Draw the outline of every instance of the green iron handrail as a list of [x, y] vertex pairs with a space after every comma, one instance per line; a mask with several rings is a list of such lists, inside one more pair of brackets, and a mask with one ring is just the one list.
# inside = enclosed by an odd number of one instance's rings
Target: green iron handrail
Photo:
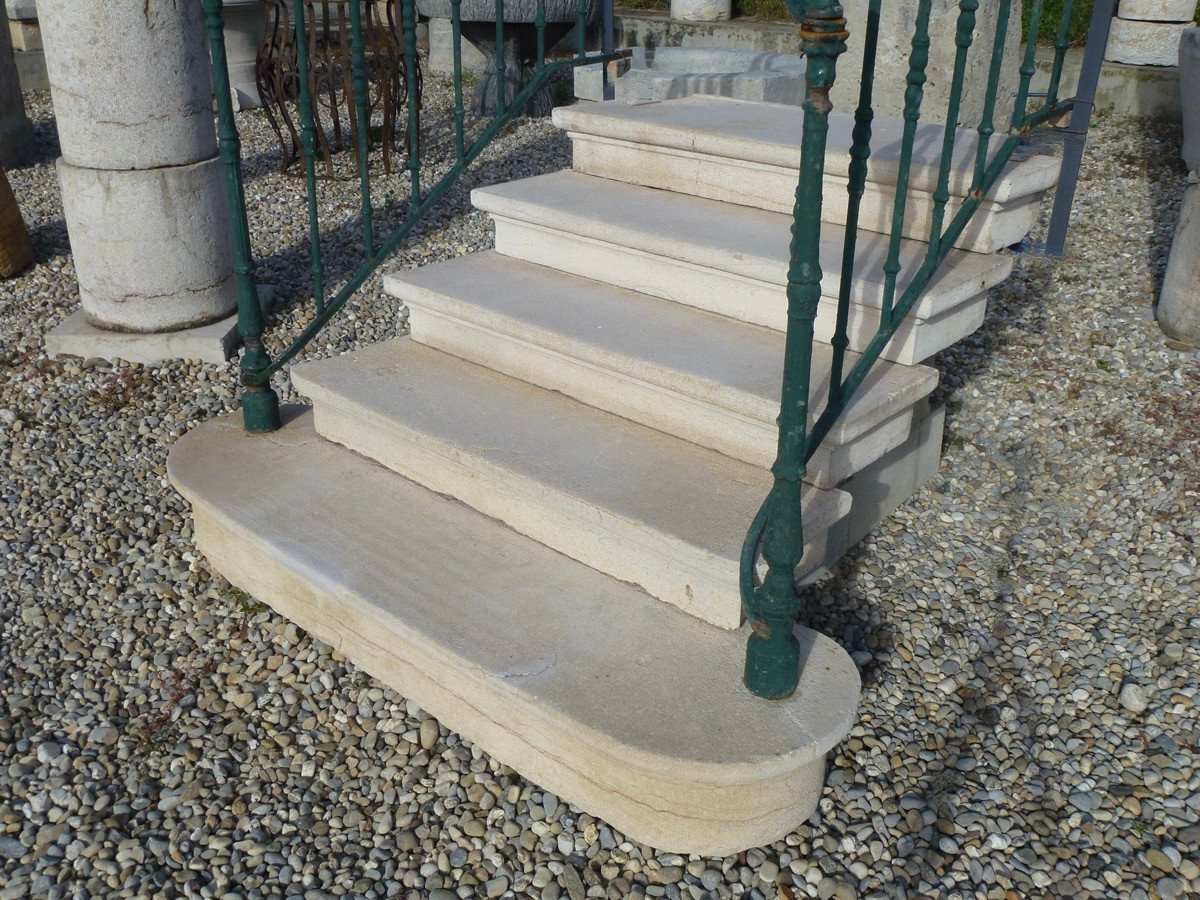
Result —
[[[749, 529], [741, 554], [740, 586], [749, 630], [744, 682], [753, 693], [770, 699], [792, 695], [799, 680], [799, 646], [792, 628], [803, 603], [794, 578], [803, 550], [801, 487], [807, 464], [842, 414], [1030, 131], [1071, 109], [1073, 102], [1059, 99], [1072, 0], [1067, 0], [1064, 23], [1058, 33], [1049, 89], [1040, 109], [1028, 110], [1036, 41], [1042, 24], [1043, 0], [1034, 0], [1029, 38], [1020, 67], [1010, 132], [989, 157], [1003, 58], [1012, 9], [1011, 0], [1000, 0], [970, 188], [949, 224], [945, 224], [968, 54], [973, 44], [980, 0], [959, 0], [955, 36], [955, 56], [925, 256], [900, 297], [896, 299], [910, 172], [929, 63], [931, 0], [918, 0], [905, 91], [900, 156], [884, 271], [884, 288], [878, 329], [848, 373], [844, 372], [859, 216], [868, 171], [873, 118], [872, 99], [879, 38], [881, 0], [868, 2], [862, 75], [853, 131], [847, 185], [849, 201], [832, 349], [831, 373], [827, 404], [810, 429], [808, 425], [814, 321], [821, 295], [820, 234], [830, 90], [848, 37], [842, 7], [836, 0], [788, 0], [789, 7], [801, 24], [801, 37], [808, 62], [799, 177], [795, 197], [787, 290], [788, 305], [777, 458], [773, 466], [774, 484]], [[760, 584], [757, 577], [760, 554], [767, 567]]]
[[315, 313], [307, 327], [273, 359], [264, 348], [265, 317], [259, 305], [242, 170], [240, 138], [233, 109], [224, 36], [223, 0], [201, 0], [208, 35], [218, 124], [219, 153], [224, 165], [232, 225], [234, 264], [238, 296], [238, 326], [244, 349], [240, 363], [245, 428], [258, 434], [280, 428], [278, 396], [271, 386], [271, 378], [298, 355], [401, 244], [494, 138], [558, 72], [578, 66], [628, 57], [628, 51], [613, 51], [610, 46], [589, 55], [585, 45], [586, 0], [578, 1], [576, 29], [580, 33], [576, 53], [569, 58], [546, 61], [546, 19], [543, 0], [538, 0], [535, 24], [539, 54], [531, 80], [512, 98], [508, 97], [504, 53], [504, 0], [496, 0], [496, 114], [471, 143], [467, 144], [463, 92], [461, 0], [451, 0], [452, 17], [455, 160], [449, 169], [425, 191], [421, 185], [420, 96], [416, 40], [416, 0], [401, 0], [401, 24], [406, 80], [408, 173], [410, 202], [405, 220], [383, 239], [376, 235], [370, 178], [367, 64], [360, 2], [350, 2], [351, 82], [354, 108], [357, 119], [357, 145], [364, 260], [339, 289], [328, 297], [321, 242], [315, 163], [318, 139], [308, 61], [313, 47], [305, 13], [314, 0], [292, 0], [298, 74], [297, 101], [300, 119], [310, 248], [310, 271]]

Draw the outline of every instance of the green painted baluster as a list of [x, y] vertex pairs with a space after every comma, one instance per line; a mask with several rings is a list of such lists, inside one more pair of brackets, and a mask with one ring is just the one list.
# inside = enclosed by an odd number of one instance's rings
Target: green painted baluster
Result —
[[309, 227], [312, 289], [317, 312], [322, 313], [325, 305], [324, 288], [324, 271], [322, 262], [315, 174], [316, 142], [316, 130], [312, 98], [307, 21], [305, 0], [294, 0], [295, 32], [297, 44], [297, 63], [299, 75], [299, 112], [301, 123], [301, 143], [304, 157]]
[[361, 4], [355, 0], [350, 5], [351, 50], [352, 56], [352, 85], [358, 124], [358, 156], [361, 202], [360, 206], [365, 254], [367, 260], [373, 260], [375, 255], [373, 227], [373, 212], [370, 187], [369, 166], [370, 115], [368, 105], [368, 91], [365, 53], [361, 17]]
[[976, 150], [975, 167], [971, 187], [971, 194], [977, 193], [983, 181], [991, 138], [994, 133], [994, 113], [1003, 61], [1004, 50], [1011, 11], [1012, 0], [1000, 0], [996, 32], [994, 37], [992, 54], [983, 110], [978, 130], [979, 140]]
[[1055, 43], [1055, 56], [1046, 101], [1046, 108], [1052, 108], [1057, 106], [1062, 74], [1066, 55], [1069, 45], [1069, 33], [1073, 12], [1074, 0], [1065, 0], [1062, 13], [1062, 19]]
[[454, 122], [456, 155], [457, 161], [461, 164], [466, 157], [462, 76], [461, 39], [461, 0], [451, 0], [451, 14], [453, 53]]
[[950, 198], [949, 182], [953, 165], [953, 156], [968, 54], [973, 42], [979, 0], [960, 0], [960, 10], [955, 37], [956, 51], [937, 183], [933, 196], [934, 203], [929, 234], [929, 245], [936, 250], [940, 245], [947, 204]]
[[411, 204], [415, 206], [421, 202], [420, 165], [420, 138], [419, 103], [416, 36], [416, 17], [415, 0], [402, 0], [402, 17], [403, 39], [406, 73], [406, 87], [408, 111], [408, 167], [410, 175]]
[[586, 6], [587, 0], [577, 0], [576, 33], [577, 57], [582, 60], [586, 54]]
[[795, 584], [795, 570], [803, 554], [801, 497], [807, 424], [814, 322], [821, 295], [820, 241], [824, 167], [830, 105], [829, 92], [835, 78], [837, 58], [846, 48], [845, 20], [837, 0], [813, 0], [806, 5], [802, 36], [807, 63], [800, 176], [796, 190], [788, 285], [788, 328], [785, 345], [778, 457], [772, 469], [775, 481], [771, 492], [763, 550], [768, 569], [762, 586], [752, 594], [747, 605], [751, 627], [743, 680], [749, 691], [766, 698], [786, 698], [795, 691], [799, 677], [799, 645], [792, 628], [801, 603]]
[[1020, 81], [1011, 122], [1013, 131], [1022, 131], [1027, 124], [1028, 114], [1027, 107], [1031, 80], [1036, 71], [1035, 56], [1037, 40], [1040, 34], [1044, 0], [1035, 0], [1031, 14], [1024, 58], [1020, 70]]
[[202, 0], [212, 63], [212, 75], [217, 111], [217, 132], [219, 152], [224, 168], [231, 219], [235, 279], [238, 303], [238, 328], [245, 346], [240, 363], [243, 385], [242, 403], [244, 426], [248, 432], [263, 433], [276, 430], [281, 426], [278, 398], [263, 373], [272, 363], [261, 342], [266, 322], [258, 299], [245, 199], [241, 160], [240, 139], [235, 120], [224, 37], [223, 0]]
[[907, 195], [916, 132], [923, 100], [923, 86], [927, 79], [925, 72], [928, 64], [930, 43], [929, 26], [932, 0], [919, 0], [905, 93], [904, 126], [892, 220], [888, 255], [884, 266], [885, 278], [883, 302], [881, 309], [881, 327], [887, 327], [891, 321], [897, 278], [901, 268], [899, 257], [906, 211]]
[[535, 19], [535, 25], [537, 44], [536, 73], [540, 75], [545, 67], [546, 46], [545, 45], [545, 32], [546, 24], [544, 0], [537, 0]]
[[852, 135], [848, 181], [849, 204], [845, 231], [835, 332], [831, 342], [833, 349], [829, 391], [829, 405], [841, 407], [845, 404], [842, 379], [846, 349], [849, 345], [848, 328], [851, 289], [853, 285], [858, 225], [868, 171], [873, 118], [873, 88], [879, 36], [881, 0], [869, 0], [859, 98]]
[[504, 44], [504, 0], [495, 0], [495, 24], [496, 36], [495, 59], [495, 69], [497, 104], [497, 115], [503, 115], [507, 108], [505, 76], [506, 72]]

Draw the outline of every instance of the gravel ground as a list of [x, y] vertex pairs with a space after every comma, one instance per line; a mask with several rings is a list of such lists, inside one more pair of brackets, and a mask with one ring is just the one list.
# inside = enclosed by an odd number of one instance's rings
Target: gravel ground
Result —
[[[828, 788], [811, 822], [775, 845], [720, 860], [655, 854], [517, 776], [212, 573], [193, 547], [187, 510], [164, 478], [166, 452], [181, 433], [234, 406], [232, 368], [179, 363], [150, 367], [44, 358], [41, 336], [78, 305], [52, 161], [58, 151], [47, 96], [28, 98], [39, 130], [40, 160], [10, 174], [33, 234], [37, 265], [0, 286], [0, 666], [0, 897], [504, 897], [998, 897], [1178, 897], [1200, 895], [1197, 547], [1200, 417], [1198, 357], [1166, 348], [1150, 311], [1182, 190], [1178, 129], [1153, 122], [1101, 120], [1088, 153], [1071, 259], [1061, 263], [1023, 257], [1012, 280], [995, 291], [986, 328], [939, 359], [949, 417], [940, 477], [879, 529], [820, 586], [808, 619], [852, 650], [865, 675], [861, 722], [832, 756]], [[306, 254], [301, 184], [272, 172], [272, 143], [260, 113], [241, 116], [249, 155], [249, 195], [263, 278], [280, 286], [272, 346], [303, 327]], [[500, 181], [566, 166], [568, 141], [543, 120], [517, 123], [485, 154], [476, 183]], [[443, 214], [418, 232], [394, 265], [413, 265], [489, 246], [489, 225], [454, 189]], [[396, 334], [400, 312], [373, 281], [306, 355], [335, 353]], [[356, 253], [354, 183], [324, 190], [322, 216], [343, 224], [329, 243], [331, 276], [346, 273]], [[426, 118], [444, 114], [446, 97], [433, 87]]]

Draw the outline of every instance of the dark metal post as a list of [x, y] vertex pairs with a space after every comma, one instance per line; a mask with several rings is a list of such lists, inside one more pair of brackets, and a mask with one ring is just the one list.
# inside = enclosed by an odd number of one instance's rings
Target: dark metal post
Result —
[[[614, 48], [614, 0], [601, 0], [602, 19], [601, 24], [601, 49], [603, 53], [610, 53]], [[609, 78], [609, 68], [610, 62], [601, 62], [602, 82], [602, 96], [604, 100], [615, 100], [615, 86]]]
[[271, 432], [281, 427], [278, 398], [264, 374], [272, 363], [260, 340], [266, 324], [258, 296], [245, 201], [239, 136], [234, 115], [225, 44], [222, 0], [202, 0], [209, 40], [213, 83], [217, 112], [217, 130], [219, 153], [224, 166], [231, 219], [235, 277], [238, 300], [238, 326], [244, 345], [240, 366], [243, 384], [243, 417], [246, 430], [253, 433]]
[[1065, 251], [1065, 243], [1076, 191], [1082, 159], [1094, 106], [1096, 94], [1113, 15], [1115, 0], [1096, 0], [1090, 24], [1080, 78], [1068, 126], [1064, 130], [1063, 159], [1045, 246], [1045, 254], [1052, 257], [1062, 257]]
[[846, 23], [841, 5], [835, 0], [814, 0], [802, 6], [803, 17], [801, 32], [807, 63], [800, 173], [795, 196], [788, 282], [788, 327], [785, 345], [778, 455], [772, 470], [775, 480], [771, 494], [762, 552], [768, 568], [762, 587], [754, 592], [747, 605], [751, 627], [743, 680], [749, 691], [766, 698], [783, 699], [795, 692], [799, 678], [799, 644], [794, 633], [794, 621], [802, 603], [795, 586], [795, 571], [803, 554], [802, 483], [806, 470], [805, 455], [814, 324], [821, 293], [820, 243], [825, 156], [831, 103], [828, 96], [835, 79], [837, 57], [846, 50]]

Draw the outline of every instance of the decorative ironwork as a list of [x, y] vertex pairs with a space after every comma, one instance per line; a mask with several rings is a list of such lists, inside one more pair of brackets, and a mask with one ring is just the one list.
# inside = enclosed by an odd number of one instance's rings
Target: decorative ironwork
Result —
[[[309, 128], [313, 145], [314, 178], [333, 179], [354, 177], [345, 167], [335, 166], [334, 154], [346, 149], [355, 149], [358, 175], [365, 178], [362, 143], [380, 146], [384, 171], [391, 174], [395, 154], [404, 146], [401, 135], [413, 129], [411, 122], [401, 125], [400, 108], [408, 103], [412, 120], [418, 112], [409, 101], [410, 83], [415, 77], [415, 95], [419, 109], [421, 71], [415, 48], [415, 24], [404, 25], [401, 0], [268, 0], [268, 24], [256, 64], [257, 81], [265, 112], [281, 146], [281, 170], [288, 174], [307, 177]], [[306, 93], [312, 110], [305, 111]]]

